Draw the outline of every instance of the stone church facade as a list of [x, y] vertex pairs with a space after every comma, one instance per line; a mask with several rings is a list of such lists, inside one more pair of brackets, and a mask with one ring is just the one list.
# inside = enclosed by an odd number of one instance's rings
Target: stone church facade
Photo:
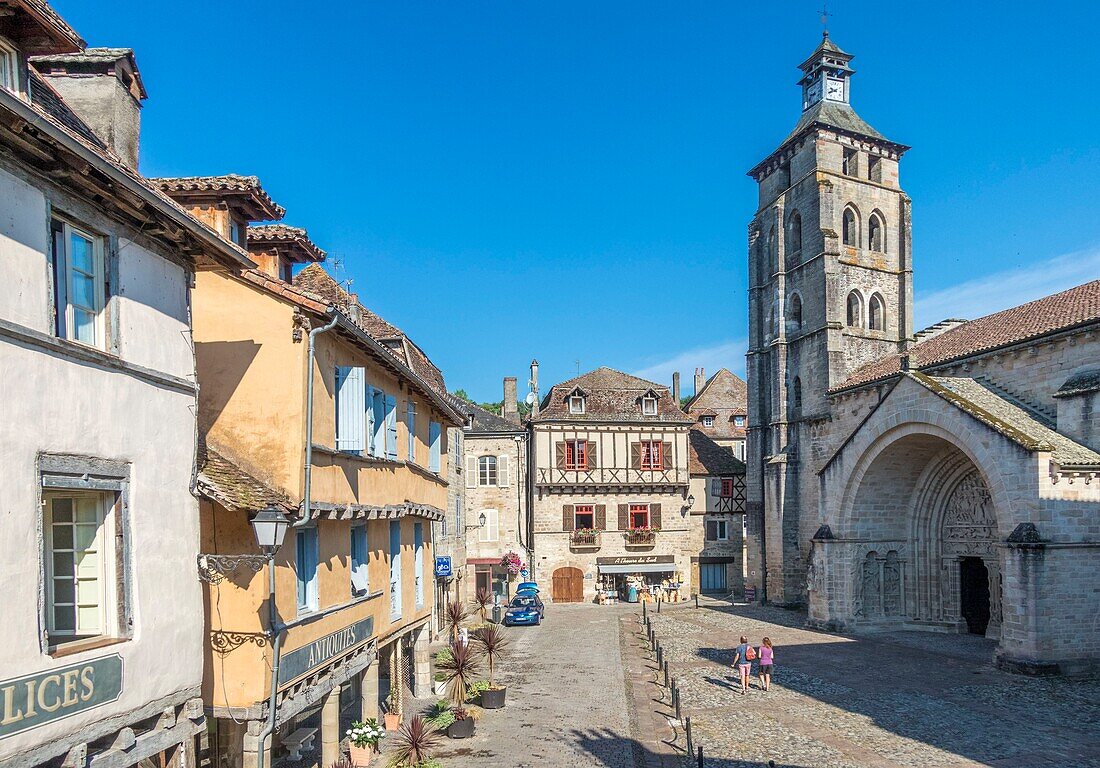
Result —
[[807, 606], [812, 624], [834, 628], [913, 627], [984, 634], [998, 641], [997, 657], [1002, 666], [1029, 671], [1075, 672], [1100, 666], [1100, 452], [1100, 280], [972, 322], [946, 322], [913, 335], [910, 200], [900, 186], [899, 163], [907, 147], [883, 137], [851, 108], [851, 57], [827, 38], [802, 65], [803, 115], [778, 149], [749, 172], [759, 184], [759, 209], [749, 227], [750, 291], [747, 578], [769, 602]]

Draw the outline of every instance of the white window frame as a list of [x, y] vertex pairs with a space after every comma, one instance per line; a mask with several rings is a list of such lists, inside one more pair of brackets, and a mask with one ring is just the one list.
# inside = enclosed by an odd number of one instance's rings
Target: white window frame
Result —
[[[56, 253], [58, 246], [55, 236], [52, 246], [55, 252], [54, 257], [60, 267], [54, 274], [64, 280], [64, 307], [57, 306], [57, 295], [54, 300], [58, 311], [63, 313], [60, 325], [62, 338], [102, 350], [106, 348], [104, 312], [106, 302], [105, 289], [105, 277], [104, 238], [61, 217], [53, 219], [60, 227], [62, 253]], [[73, 268], [71, 254], [71, 241], [74, 234], [92, 243], [93, 274]], [[92, 277], [93, 283], [93, 307], [73, 304], [72, 280], [74, 272]], [[93, 327], [95, 338], [90, 342], [76, 338], [75, 312], [79, 309], [94, 315]], [[62, 289], [54, 285], [55, 294]]]
[[497, 455], [482, 455], [477, 458], [478, 487], [493, 487], [498, 485], [499, 481], [499, 461]]
[[586, 410], [585, 398], [580, 395], [571, 395], [569, 398], [569, 410], [570, 414], [579, 415], [585, 414]]
[[3, 87], [13, 93], [20, 93], [19, 82], [19, 51], [4, 38], [0, 38], [0, 60], [6, 62], [6, 66], [0, 64], [0, 87]]
[[484, 514], [486, 518], [486, 523], [478, 527], [478, 539], [479, 543], [491, 543], [499, 541], [499, 512], [495, 509], [483, 509], [479, 511], [478, 516]]
[[734, 415], [734, 425], [737, 427], [744, 427], [745, 423], [745, 416], [738, 416]]
[[714, 425], [715, 417], [710, 415], [706, 415], [702, 417], [702, 426], [707, 427], [713, 427]]
[[[709, 517], [705, 519], [705, 541], [724, 542], [729, 541], [729, 522], [726, 518]], [[710, 527], [713, 523], [715, 527], [716, 537], [711, 537], [710, 532]], [[720, 530], [722, 535], [717, 535]]]
[[656, 416], [658, 413], [658, 402], [656, 398], [648, 397], [643, 397], [641, 402], [642, 408], [642, 414], [648, 416]]
[[[114, 546], [116, 521], [117, 495], [110, 492], [56, 490], [43, 491], [43, 554], [46, 576], [46, 625], [51, 647], [99, 637], [119, 637], [119, 598], [116, 586], [121, 580]], [[95, 595], [84, 594], [83, 601], [78, 580], [80, 576], [75, 559], [77, 529], [79, 525], [88, 526], [89, 522], [79, 523], [75, 519], [78, 499], [94, 503], [95, 533], [86, 551], [95, 551], [99, 561], [95, 569]], [[56, 581], [67, 577], [55, 573], [56, 555], [70, 553], [73, 558], [73, 600], [58, 602], [56, 596]], [[71, 498], [73, 519], [69, 524], [73, 539], [69, 547], [59, 547], [55, 541], [56, 530], [65, 527], [65, 523], [54, 520], [53, 501]], [[57, 629], [55, 608], [60, 604], [73, 606], [73, 629]], [[82, 605], [98, 609], [95, 626], [81, 625], [80, 609]], [[93, 578], [86, 569], [83, 576], [86, 581]]]

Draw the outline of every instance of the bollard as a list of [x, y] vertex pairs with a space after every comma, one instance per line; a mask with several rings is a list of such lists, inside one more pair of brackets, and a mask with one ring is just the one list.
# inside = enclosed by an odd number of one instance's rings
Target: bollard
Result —
[[648, 620], [647, 611], [647, 605], [643, 601], [642, 606], [642, 610], [643, 620]]
[[662, 600], [659, 597], [656, 602], [657, 608], [657, 613], [660, 613]]
[[694, 598], [695, 608], [698, 609], [699, 605], [699, 597], [698, 593], [694, 593]]
[[656, 657], [657, 663], [659, 668], [663, 665], [663, 650], [660, 644], [658, 642], [656, 649]]
[[663, 664], [664, 687], [669, 688], [669, 664], [666, 658]]
[[687, 747], [686, 751], [690, 756], [694, 751], [691, 728], [691, 719], [689, 715], [684, 720], [685, 735]]
[[672, 682], [672, 693], [673, 705], [677, 721], [682, 722], [683, 719], [681, 709], [681, 701], [679, 688], [674, 679]]
[[698, 753], [697, 764], [698, 768], [704, 768], [704, 762], [703, 749], [702, 745], [698, 745]]

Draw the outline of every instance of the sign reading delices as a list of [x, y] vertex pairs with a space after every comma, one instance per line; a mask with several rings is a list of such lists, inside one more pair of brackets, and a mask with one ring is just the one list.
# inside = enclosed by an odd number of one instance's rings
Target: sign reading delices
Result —
[[115, 700], [121, 695], [123, 666], [122, 658], [117, 654], [106, 657], [8, 680], [0, 681], [0, 739], [53, 721]]
[[280, 685], [295, 680], [310, 671], [343, 654], [371, 638], [373, 634], [373, 617], [369, 617], [284, 654], [280, 662], [278, 679]]

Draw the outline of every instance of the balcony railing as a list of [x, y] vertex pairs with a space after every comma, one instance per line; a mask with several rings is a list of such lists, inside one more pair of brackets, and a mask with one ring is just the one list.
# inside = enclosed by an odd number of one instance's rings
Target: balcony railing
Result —
[[645, 528], [643, 529], [628, 529], [623, 532], [624, 540], [626, 546], [653, 546], [656, 541], [657, 529]]
[[579, 529], [571, 532], [570, 539], [570, 546], [574, 548], [599, 549], [601, 545], [600, 531], [595, 529]]
[[602, 467], [585, 470], [550, 468], [538, 468], [538, 483], [547, 486], [611, 485], [650, 486], [688, 485], [688, 474], [686, 469], [676, 468], [653, 470], [645, 470], [616, 467]]

